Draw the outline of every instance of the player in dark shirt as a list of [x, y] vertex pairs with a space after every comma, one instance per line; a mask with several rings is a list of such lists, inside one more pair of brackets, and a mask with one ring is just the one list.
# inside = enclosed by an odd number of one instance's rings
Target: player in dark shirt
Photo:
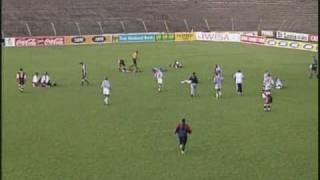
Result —
[[318, 77], [318, 62], [315, 56], [313, 56], [313, 61], [310, 65], [309, 67], [310, 69], [310, 73], [309, 78], [312, 78], [313, 76], [314, 75]]
[[82, 75], [81, 84], [81, 86], [83, 86], [85, 82], [88, 86], [89, 85], [89, 81], [87, 79], [87, 67], [85, 63], [81, 62], [80, 61]]
[[180, 123], [176, 126], [174, 133], [177, 134], [179, 141], [179, 148], [181, 149], [181, 153], [184, 154], [185, 149], [187, 141], [188, 134], [191, 134], [192, 132], [191, 128], [190, 127], [186, 122], [184, 118], [183, 118]]
[[119, 59], [118, 62], [118, 66], [119, 72], [126, 72], [126, 67], [124, 59]]
[[24, 90], [24, 86], [26, 79], [26, 73], [22, 70], [24, 69], [20, 68], [16, 76], [16, 77], [18, 84], [18, 88], [20, 92], [23, 92]]
[[190, 93], [191, 97], [194, 97], [196, 94], [196, 86], [198, 83], [198, 79], [195, 72], [193, 72], [189, 79], [190, 81]]

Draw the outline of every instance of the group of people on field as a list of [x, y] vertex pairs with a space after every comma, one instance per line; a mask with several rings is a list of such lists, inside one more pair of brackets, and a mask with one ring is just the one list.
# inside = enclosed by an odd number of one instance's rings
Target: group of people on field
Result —
[[[56, 83], [51, 81], [51, 77], [49, 76], [48, 72], [46, 72], [43, 74], [42, 75], [37, 72], [36, 71], [33, 75], [32, 80], [32, 87], [49, 87], [56, 86]], [[20, 68], [16, 75], [16, 79], [18, 83], [18, 90], [21, 92], [25, 91], [24, 90], [24, 86], [26, 82], [27, 78], [27, 76], [23, 69], [24, 68]]]
[[[278, 89], [282, 89], [284, 86], [284, 81], [277, 77], [273, 79], [271, 73], [268, 71], [266, 71], [263, 76], [262, 96], [264, 104], [264, 111], [268, 112], [271, 111], [272, 96], [271, 92], [272, 88]], [[186, 119], [184, 117], [174, 130], [174, 133], [177, 134], [179, 141], [179, 147], [181, 151], [181, 154], [184, 154], [186, 146], [188, 134], [191, 134], [192, 131], [190, 125], [186, 123]], [[216, 99], [220, 99], [222, 96], [222, 83], [224, 79], [222, 69], [220, 65], [217, 64], [214, 66], [212, 80], [214, 84], [215, 91], [215, 95]], [[50, 77], [47, 72], [41, 75], [37, 72], [33, 74], [32, 83], [32, 87], [48, 87], [55, 86], [57, 83], [52, 82]], [[118, 66], [119, 72], [141, 72], [137, 65], [138, 53], [137, 49], [132, 55], [132, 60], [133, 64], [127, 68], [123, 59], [118, 59]], [[152, 67], [153, 76], [158, 86], [157, 87], [158, 92], [162, 92], [164, 73], [168, 70], [162, 67]], [[195, 98], [196, 94], [197, 85], [199, 82], [196, 72], [193, 72], [188, 79], [180, 81], [183, 84], [190, 84], [190, 96]], [[239, 69], [233, 74], [232, 78], [234, 79], [236, 88], [237, 95], [241, 96], [243, 92], [243, 86], [244, 76], [243, 72]], [[109, 99], [111, 92], [111, 84], [107, 76], [106, 76], [101, 83], [100, 87], [101, 87], [104, 98], [103, 101], [105, 105], [109, 105]], [[26, 74], [21, 67], [16, 76], [18, 84], [18, 89], [23, 92], [25, 83], [27, 78]], [[81, 86], [90, 84], [87, 78], [87, 67], [84, 62], [80, 62], [81, 68], [81, 74], [82, 74], [80, 82]], [[317, 60], [314, 55], [312, 63], [309, 67], [310, 69], [310, 78], [313, 78], [314, 76], [318, 77], [318, 64]], [[183, 67], [182, 63], [178, 59], [168, 66], [178, 69]]]

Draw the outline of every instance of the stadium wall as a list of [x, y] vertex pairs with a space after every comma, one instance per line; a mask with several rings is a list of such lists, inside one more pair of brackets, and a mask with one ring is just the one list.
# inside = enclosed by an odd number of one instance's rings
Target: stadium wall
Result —
[[171, 42], [175, 41], [179, 42], [184, 41], [203, 41], [226, 42], [236, 42], [262, 45], [272, 47], [295, 49], [318, 52], [318, 43], [314, 43], [318, 41], [318, 36], [316, 35], [299, 33], [279, 31], [274, 32], [272, 31], [246, 31], [242, 32], [236, 31], [226, 31], [224, 32], [194, 32], [160, 33], [155, 32], [151, 33], [139, 33], [117, 34], [88, 35], [78, 36], [41, 36], [19, 37], [13, 37], [5, 38], [5, 47], [23, 47], [46, 46], [78, 45], [104, 44], [115, 43], [159, 42]]

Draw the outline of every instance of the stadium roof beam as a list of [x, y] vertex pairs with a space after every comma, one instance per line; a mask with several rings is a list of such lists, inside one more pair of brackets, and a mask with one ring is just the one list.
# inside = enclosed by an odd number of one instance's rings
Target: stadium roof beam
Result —
[[101, 33], [101, 34], [105, 34], [104, 33], [101, 23], [101, 22], [96, 22], [98, 25], [100, 29]]
[[169, 33], [169, 30], [166, 20], [164, 20], [164, 23], [167, 33]]
[[231, 21], [232, 31], [234, 31], [234, 18], [232, 16]]
[[210, 28], [209, 24], [206, 18], [203, 17], [203, 19], [206, 25], [208, 31], [211, 31]]
[[262, 17], [261, 19], [260, 17], [259, 22], [257, 29], [260, 30], [261, 30], [262, 21]]
[[53, 22], [50, 23], [53, 31], [55, 37], [57, 35], [55, 26]]
[[282, 26], [287, 22], [287, 20], [283, 20], [281, 24], [277, 30], [281, 30]]
[[127, 33], [126, 32], [125, 26], [123, 21], [120, 21], [121, 26], [123, 30], [123, 33]]
[[148, 32], [148, 30], [144, 21], [142, 19], [140, 20], [144, 27], [145, 32]]
[[191, 31], [189, 29], [188, 23], [186, 19], [183, 20], [187, 31], [187, 32]]
[[81, 30], [78, 22], [75, 22], [76, 28], [77, 26], [78, 33], [81, 37]]
[[25, 23], [29, 36], [32, 36], [32, 34], [29, 26], [28, 23]]

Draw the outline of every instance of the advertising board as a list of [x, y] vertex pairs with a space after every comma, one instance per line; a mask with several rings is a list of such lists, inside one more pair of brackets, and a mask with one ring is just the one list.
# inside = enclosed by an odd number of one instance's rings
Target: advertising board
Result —
[[318, 42], [318, 36], [316, 35], [309, 34], [309, 41], [314, 42]]
[[65, 36], [65, 44], [68, 45], [73, 45], [90, 44], [101, 44], [112, 43], [112, 35], [85, 35], [83, 36]]
[[263, 36], [255, 36], [241, 35], [240, 37], [240, 41], [242, 42], [256, 44], [264, 44], [266, 40], [267, 39]]
[[64, 45], [64, 37], [60, 36], [44, 36], [40, 37], [40, 36], [38, 37], [16, 37], [15, 40], [15, 47], [35, 46], [53, 46]]
[[187, 33], [189, 32], [184, 33], [178, 32], [180, 33], [175, 33], [175, 41], [192, 41], [196, 39], [195, 37], [195, 33]]
[[240, 40], [240, 33], [232, 32], [197, 32], [196, 35], [196, 40], [205, 41], [218, 41], [239, 42]]
[[299, 33], [292, 32], [276, 31], [276, 38], [279, 39], [293, 40], [298, 41], [303, 41], [308, 42], [309, 40], [309, 34]]
[[175, 39], [175, 34], [173, 33], [158, 33], [160, 34], [155, 34], [155, 40], [158, 41], [174, 41]]
[[7, 38], [3, 39], [6, 40], [4, 42], [4, 46], [7, 47], [15, 47], [15, 38], [14, 37], [12, 38]]
[[296, 49], [303, 50], [312, 51], [317, 52], [318, 50], [318, 44], [311, 43], [305, 42], [291, 41], [275, 39], [267, 39], [265, 45], [268, 46], [284, 48]]
[[143, 33], [145, 34], [141, 33], [143, 34], [118, 34], [118, 42], [155, 42], [155, 34], [151, 34]]

